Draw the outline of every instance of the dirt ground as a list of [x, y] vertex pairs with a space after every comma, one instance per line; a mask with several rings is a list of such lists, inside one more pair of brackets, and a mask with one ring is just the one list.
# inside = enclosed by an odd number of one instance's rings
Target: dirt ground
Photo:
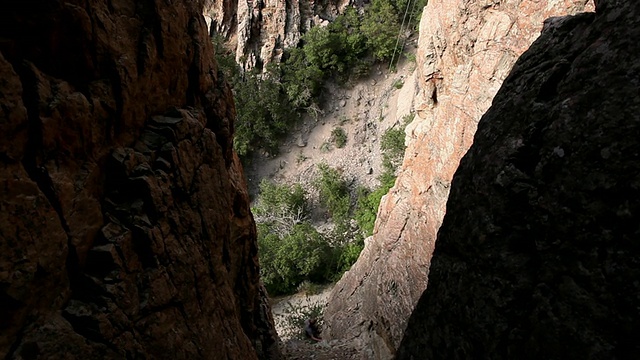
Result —
[[332, 289], [332, 285], [322, 290], [319, 294], [311, 295], [299, 294], [277, 298], [272, 301], [272, 310], [276, 325], [276, 329], [282, 341], [285, 359], [292, 360], [312, 359], [321, 360], [362, 360], [361, 353], [354, 345], [345, 342], [341, 340], [324, 340], [320, 342], [299, 339], [285, 327], [285, 323], [288, 313], [292, 307], [299, 308], [316, 304], [324, 307]]
[[[308, 192], [313, 202], [315, 194], [311, 184], [317, 173], [317, 164], [324, 163], [340, 170], [345, 178], [354, 185], [364, 185], [372, 188], [378, 185], [377, 177], [383, 172], [379, 138], [388, 129], [401, 124], [403, 116], [408, 115], [412, 109], [415, 81], [412, 75], [415, 64], [402, 57], [395, 72], [390, 72], [384, 64], [374, 66], [369, 77], [362, 79], [355, 83], [339, 86], [330, 84], [325, 90], [325, 101], [321, 105], [323, 113], [316, 119], [307, 114], [291, 130], [290, 134], [281, 146], [279, 155], [255, 154], [250, 164], [246, 164], [245, 167], [250, 193], [255, 196], [261, 179], [266, 178], [279, 183], [300, 183]], [[332, 130], [341, 126], [347, 134], [347, 141], [345, 147], [339, 148], [330, 142]]]
[[358, 350], [353, 347], [338, 340], [324, 341], [314, 343], [303, 340], [290, 340], [284, 344], [285, 358], [289, 360], [304, 360], [308, 359], [323, 360], [358, 360], [362, 359]]
[[[281, 147], [279, 155], [270, 157], [265, 154], [255, 154], [251, 163], [245, 166], [250, 193], [256, 195], [260, 181], [264, 178], [280, 183], [300, 183], [309, 195], [312, 208], [316, 208], [317, 194], [312, 185], [317, 173], [317, 164], [324, 163], [341, 171], [344, 178], [353, 186], [363, 185], [372, 188], [378, 186], [378, 177], [383, 171], [379, 137], [388, 129], [402, 124], [404, 116], [412, 112], [415, 89], [415, 64], [402, 57], [395, 72], [389, 72], [386, 65], [378, 65], [373, 68], [370, 76], [355, 83], [342, 86], [329, 85], [322, 108], [323, 112], [317, 119], [307, 115], [295, 126]], [[300, 294], [272, 300], [272, 309], [277, 330], [282, 341], [286, 360], [312, 359], [319, 360], [367, 360], [361, 349], [340, 339], [325, 340], [318, 342], [297, 339], [286, 331], [284, 322], [291, 305], [295, 307], [318, 303], [325, 304], [332, 288], [327, 288], [318, 295], [308, 296]], [[330, 144], [332, 130], [341, 126], [347, 134], [346, 144], [342, 149]], [[311, 220], [319, 229], [326, 225], [323, 213], [313, 213]]]

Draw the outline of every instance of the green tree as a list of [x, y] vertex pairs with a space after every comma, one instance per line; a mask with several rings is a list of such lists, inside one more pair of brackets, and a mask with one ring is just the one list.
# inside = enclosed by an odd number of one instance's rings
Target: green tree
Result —
[[294, 48], [285, 52], [284, 61], [282, 68], [282, 78], [284, 89], [289, 101], [293, 107], [300, 109], [309, 107], [314, 99], [319, 95], [320, 88], [324, 77], [324, 73], [317, 65], [313, 64], [306, 58], [305, 53], [302, 49]]
[[367, 43], [374, 57], [379, 60], [384, 60], [391, 57], [395, 48], [398, 36], [403, 36], [400, 34], [400, 24], [398, 20], [398, 14], [395, 8], [392, 4], [390, 0], [373, 0], [364, 17], [361, 27], [361, 31], [367, 39]]
[[289, 234], [282, 237], [270, 232], [268, 225], [258, 229], [260, 235], [258, 239], [262, 281], [271, 295], [294, 292], [297, 286], [304, 281], [319, 282], [327, 281], [335, 267], [331, 248], [328, 243], [314, 227], [307, 222], [294, 225]]
[[331, 168], [326, 164], [319, 164], [318, 168], [320, 172], [320, 176], [316, 179], [314, 184], [318, 190], [320, 195], [321, 203], [326, 207], [335, 223], [339, 225], [347, 220], [350, 210], [350, 195], [347, 183], [342, 177], [338, 170]]
[[258, 217], [289, 216], [297, 216], [302, 220], [307, 216], [308, 212], [307, 196], [306, 193], [300, 184], [290, 186], [282, 184], [277, 184], [264, 178], [259, 185], [259, 196], [256, 202], [256, 206], [252, 208], [253, 213]]
[[295, 118], [291, 107], [280, 83], [274, 80], [278, 77], [274, 74], [263, 75], [253, 71], [235, 77], [233, 84], [237, 113], [237, 119], [235, 123], [235, 137], [234, 148], [240, 156], [244, 156], [259, 148], [264, 149], [271, 153], [277, 153], [280, 139], [287, 131], [291, 120]]

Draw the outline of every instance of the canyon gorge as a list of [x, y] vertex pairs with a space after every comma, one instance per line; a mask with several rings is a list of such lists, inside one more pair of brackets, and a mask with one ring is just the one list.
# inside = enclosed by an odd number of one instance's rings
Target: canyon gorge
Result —
[[[0, 9], [0, 275], [0, 357], [11, 359], [165, 359], [287, 359], [275, 329], [268, 296], [261, 283], [256, 233], [244, 171], [233, 147], [235, 108], [232, 91], [215, 63], [210, 34], [220, 34], [234, 47], [235, 58], [245, 70], [279, 61], [285, 48], [297, 46], [304, 31], [328, 22], [350, 5], [363, 6], [363, 1], [156, 0], [37, 0], [4, 2]], [[476, 358], [629, 359], [640, 350], [635, 338], [640, 322], [640, 60], [640, 5], [630, 0], [516, 0], [512, 1], [430, 0], [421, 14], [414, 75], [406, 78], [402, 92], [416, 118], [405, 129], [407, 149], [394, 186], [381, 202], [374, 231], [354, 266], [335, 285], [324, 312], [324, 340], [349, 342], [357, 351], [351, 359], [463, 359]]]

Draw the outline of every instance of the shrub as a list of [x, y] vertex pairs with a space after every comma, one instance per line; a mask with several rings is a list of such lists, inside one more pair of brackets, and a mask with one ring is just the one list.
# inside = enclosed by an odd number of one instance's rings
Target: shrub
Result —
[[347, 135], [345, 131], [342, 127], [337, 127], [332, 130], [331, 135], [332, 142], [335, 143], [337, 148], [342, 148], [346, 145], [347, 139]]
[[395, 173], [405, 151], [404, 138], [405, 137], [404, 130], [406, 126], [413, 118], [413, 116], [403, 118], [403, 123], [400, 127], [387, 129], [381, 138], [381, 149], [383, 152], [383, 166], [384, 170], [378, 179], [380, 184], [375, 190], [371, 191], [365, 188], [359, 188], [355, 213], [354, 215], [359, 227], [361, 228], [365, 236], [371, 236], [374, 228], [377, 212], [381, 199], [395, 183], [396, 177]]
[[381, 137], [381, 142], [380, 146], [384, 154], [391, 158], [395, 159], [400, 158], [404, 154], [405, 146], [404, 141], [405, 139], [404, 126], [394, 128], [390, 128], [385, 131]]
[[[340, 255], [338, 259], [338, 269], [337, 276], [340, 277], [345, 272], [350, 269], [352, 265], [356, 262], [361, 252], [364, 247], [364, 242], [362, 238], [355, 241], [344, 244], [340, 249]], [[336, 281], [340, 279], [338, 278]]]
[[236, 78], [233, 84], [237, 111], [237, 119], [235, 123], [235, 142], [234, 147], [240, 156], [248, 155], [251, 151], [262, 148], [273, 154], [277, 153], [280, 139], [288, 131], [290, 120], [294, 118], [292, 108], [280, 84], [274, 80], [275, 76], [263, 76], [254, 72], [250, 72]]
[[263, 179], [259, 186], [259, 197], [257, 201], [257, 205], [253, 208], [253, 212], [257, 215], [278, 214], [300, 214], [303, 219], [308, 213], [306, 193], [300, 184], [289, 185], [277, 184]]
[[319, 190], [321, 204], [326, 207], [335, 223], [343, 222], [347, 220], [350, 208], [350, 196], [347, 184], [338, 171], [325, 164], [319, 164], [318, 168], [320, 172], [320, 176], [315, 180], [314, 185]]
[[231, 81], [239, 74], [240, 70], [238, 65], [235, 60], [234, 52], [229, 48], [225, 45], [225, 41], [224, 37], [216, 33], [214, 33], [211, 38], [211, 41], [213, 45], [216, 61], [218, 65], [218, 71], [222, 73], [227, 80]]
[[398, 20], [398, 14], [390, 0], [373, 0], [365, 15], [360, 30], [367, 40], [367, 44], [370, 49], [373, 56], [378, 60], [383, 60], [391, 58], [396, 46], [398, 40], [398, 36], [403, 36], [400, 32], [400, 24]]
[[269, 227], [264, 225], [259, 226], [258, 233], [258, 240], [261, 269], [261, 276], [265, 286], [271, 295], [290, 293], [296, 290], [299, 285], [305, 280], [313, 282], [325, 282], [330, 278], [335, 267], [333, 263], [332, 250], [328, 243], [316, 229], [308, 223], [304, 222], [293, 226], [289, 234], [281, 237], [269, 231]]
[[255, 205], [252, 209], [257, 223], [263, 225], [262, 230], [274, 233], [281, 237], [290, 234], [294, 226], [303, 222], [306, 218], [309, 212], [307, 201], [306, 194], [302, 187], [298, 184], [291, 186], [276, 184], [265, 179], [259, 184], [260, 194]]
[[303, 49], [307, 59], [310, 63], [323, 70], [330, 70], [334, 71], [339, 75], [347, 74], [349, 71], [367, 51], [366, 39], [363, 34], [359, 31], [361, 21], [359, 16], [354, 8], [351, 7], [346, 10], [344, 14], [339, 16], [326, 27], [315, 27], [309, 30], [303, 37], [304, 45]]
[[276, 80], [280, 77], [278, 68], [269, 69], [266, 76], [261, 74], [257, 71], [243, 73], [235, 62], [232, 52], [224, 46], [224, 39], [218, 35], [213, 35], [212, 40], [220, 73], [230, 82], [233, 88], [237, 117], [234, 123], [234, 148], [240, 157], [246, 157], [253, 151], [260, 148], [264, 149], [273, 154], [277, 153], [280, 139], [286, 132], [290, 124], [290, 119], [295, 119], [292, 107], [282, 85]]
[[288, 100], [294, 107], [299, 109], [309, 107], [319, 94], [320, 87], [324, 78], [324, 72], [316, 65], [306, 58], [305, 52], [302, 49], [294, 48], [285, 52], [281, 69], [282, 78], [284, 89]]
[[360, 188], [354, 217], [365, 236], [371, 236], [373, 233], [378, 208], [382, 197], [387, 194], [389, 190], [393, 185], [395, 181], [395, 177], [392, 173], [390, 178], [389, 173], [385, 171], [386, 176], [380, 176], [381, 185], [373, 191], [365, 188]]
[[[406, 19], [410, 26], [416, 27], [419, 23], [421, 17], [422, 11], [428, 0], [394, 0], [394, 7], [398, 15], [399, 22], [403, 20], [405, 12], [409, 12], [407, 14], [408, 19]], [[413, 10], [413, 13], [410, 12]]]

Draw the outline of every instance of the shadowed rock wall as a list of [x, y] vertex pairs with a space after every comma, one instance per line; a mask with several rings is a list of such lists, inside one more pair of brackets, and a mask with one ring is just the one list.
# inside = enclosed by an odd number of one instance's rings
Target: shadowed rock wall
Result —
[[276, 338], [265, 297], [259, 283], [255, 230], [241, 168], [232, 150], [234, 107], [230, 89], [219, 80], [199, 1], [60, 0], [56, 1], [3, 1], [0, 11], [0, 265], [0, 358], [208, 358], [251, 359], [277, 356]]
[[588, 0], [514, 1], [429, 0], [421, 18], [417, 57], [418, 94], [416, 98], [416, 118], [406, 129], [407, 150], [395, 185], [383, 199], [379, 208], [375, 231], [355, 265], [338, 283], [330, 297], [325, 319], [329, 326], [327, 336], [337, 338], [347, 337], [363, 342], [370, 358], [390, 358], [401, 341], [409, 316], [427, 284], [427, 275], [437, 233], [443, 219], [451, 181], [460, 159], [471, 145], [478, 121], [491, 104], [492, 99], [518, 57], [538, 37], [544, 21], [549, 16], [570, 14], [593, 9], [593, 4]]
[[453, 180], [445, 218], [439, 233], [429, 275], [429, 284], [412, 315], [397, 355], [397, 359], [629, 359], [637, 357], [640, 347], [637, 336], [640, 326], [640, 94], [640, 44], [640, 5], [634, 1], [598, 1], [597, 13], [549, 19], [542, 35], [518, 61], [479, 124], [473, 145], [462, 160]]

